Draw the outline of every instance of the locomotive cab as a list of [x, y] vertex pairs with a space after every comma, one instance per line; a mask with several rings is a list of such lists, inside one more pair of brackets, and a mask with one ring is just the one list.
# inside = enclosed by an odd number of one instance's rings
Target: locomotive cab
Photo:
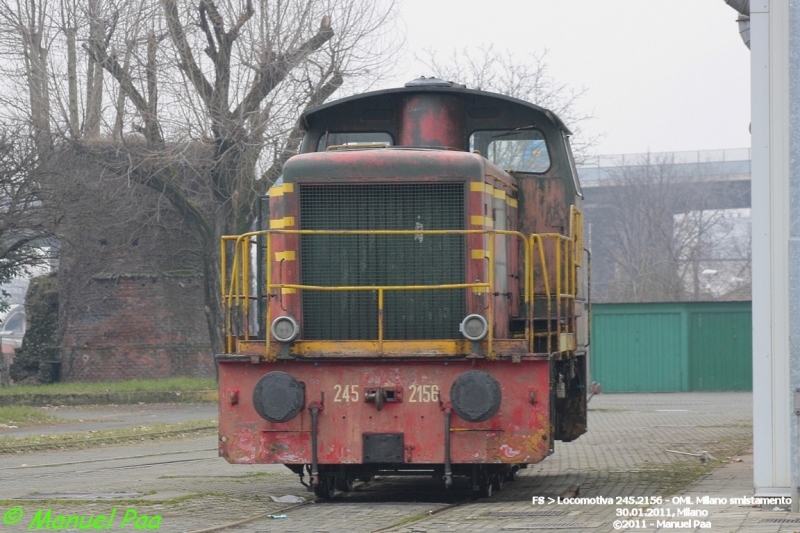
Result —
[[[220, 372], [220, 454], [233, 463], [284, 463], [302, 476], [308, 473], [317, 495], [329, 496], [358, 477], [425, 469], [443, 477], [448, 487], [454, 475], [470, 476], [474, 488], [488, 492], [524, 465], [540, 461], [554, 451], [554, 439], [569, 441], [585, 432], [588, 367], [586, 256], [582, 243], [581, 194], [569, 146], [569, 131], [554, 114], [530, 103], [425, 78], [402, 88], [363, 94], [320, 106], [304, 115], [305, 134], [299, 154], [286, 162], [282, 183], [270, 189], [268, 213], [259, 232], [223, 238], [223, 279], [231, 280], [225, 299], [226, 353], [217, 356]], [[253, 280], [250, 255], [259, 256]]]

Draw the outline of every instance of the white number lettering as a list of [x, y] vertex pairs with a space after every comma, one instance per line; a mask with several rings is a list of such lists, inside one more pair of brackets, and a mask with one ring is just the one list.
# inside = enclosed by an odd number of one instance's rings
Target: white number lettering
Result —
[[408, 402], [413, 403], [422, 403], [439, 402], [439, 387], [436, 385], [410, 385], [409, 388], [411, 392]]
[[353, 402], [358, 402], [359, 398], [359, 385], [347, 385], [343, 386], [339, 384], [334, 384], [335, 393], [334, 402], [344, 402], [348, 403]]

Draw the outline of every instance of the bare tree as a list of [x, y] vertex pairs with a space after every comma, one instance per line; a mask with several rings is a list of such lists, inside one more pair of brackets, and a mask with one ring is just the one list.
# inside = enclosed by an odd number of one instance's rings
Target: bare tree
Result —
[[[366, 75], [376, 79], [392, 59], [398, 40], [392, 37], [393, 0], [264, 0], [260, 1], [202, 0], [193, 4], [162, 0], [157, 4], [143, 0], [49, 0], [34, 2], [0, 0], [0, 19], [7, 24], [0, 45], [9, 60], [5, 65], [5, 78], [25, 88], [30, 97], [19, 98], [20, 91], [0, 97], [18, 120], [25, 120], [37, 134], [37, 144], [50, 152], [55, 143], [68, 140], [74, 149], [93, 158], [129, 184], [148, 187], [171, 206], [202, 251], [208, 324], [213, 348], [220, 349], [218, 240], [221, 235], [244, 232], [251, 227], [254, 202], [280, 174], [285, 160], [296, 152], [300, 139], [299, 114], [323, 102], [335, 92]], [[78, 68], [83, 57], [87, 69]]]
[[[20, 135], [15, 131], [2, 131], [0, 135], [0, 284], [6, 283], [29, 268], [42, 263], [46, 258], [45, 250], [50, 232], [51, 224], [41, 205], [41, 193], [39, 184], [34, 178], [38, 163], [32, 140]], [[7, 308], [4, 292], [0, 297], [0, 312]]]
[[749, 253], [744, 253], [749, 235], [749, 223], [737, 219], [738, 212], [727, 209], [735, 192], [724, 183], [698, 180], [686, 166], [677, 165], [667, 156], [653, 157], [647, 153], [637, 164], [616, 167], [600, 226], [593, 236], [595, 258], [602, 255], [610, 259], [614, 270], [611, 284], [602, 296], [604, 300], [618, 302], [670, 301], [699, 300], [714, 298], [749, 287]]
[[593, 116], [579, 110], [578, 103], [585, 94], [587, 89], [575, 89], [553, 78], [548, 71], [547, 52], [530, 53], [521, 58], [508, 50], [501, 52], [490, 45], [471, 49], [454, 50], [445, 60], [441, 60], [435, 50], [427, 49], [417, 58], [431, 70], [436, 77], [464, 84], [471, 88], [499, 93], [534, 103], [552, 111], [568, 125], [573, 133], [572, 147], [578, 164], [588, 157], [590, 150], [596, 145], [598, 138], [586, 136], [580, 127]]

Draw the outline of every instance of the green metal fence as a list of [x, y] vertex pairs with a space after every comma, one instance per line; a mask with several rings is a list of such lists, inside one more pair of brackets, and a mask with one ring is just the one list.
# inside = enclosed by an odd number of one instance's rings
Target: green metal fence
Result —
[[747, 391], [752, 389], [752, 349], [751, 302], [687, 302], [683, 303], [595, 304], [592, 308], [591, 380], [601, 383], [604, 392]]

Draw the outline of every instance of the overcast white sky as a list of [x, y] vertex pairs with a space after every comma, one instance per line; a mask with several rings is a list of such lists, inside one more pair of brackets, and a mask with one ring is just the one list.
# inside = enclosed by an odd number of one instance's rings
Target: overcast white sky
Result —
[[398, 68], [396, 77], [376, 88], [396, 87], [415, 77], [433, 74], [412, 60], [414, 52], [433, 46], [444, 58], [455, 48], [494, 43], [497, 48], [515, 50], [522, 56], [547, 49], [550, 74], [571, 86], [588, 90], [579, 105], [596, 117], [584, 125], [586, 132], [603, 134], [595, 153], [608, 154], [739, 148], [750, 146], [749, 53], [738, 34], [735, 11], [720, 0], [402, 0], [401, 15], [407, 36], [407, 55]]

